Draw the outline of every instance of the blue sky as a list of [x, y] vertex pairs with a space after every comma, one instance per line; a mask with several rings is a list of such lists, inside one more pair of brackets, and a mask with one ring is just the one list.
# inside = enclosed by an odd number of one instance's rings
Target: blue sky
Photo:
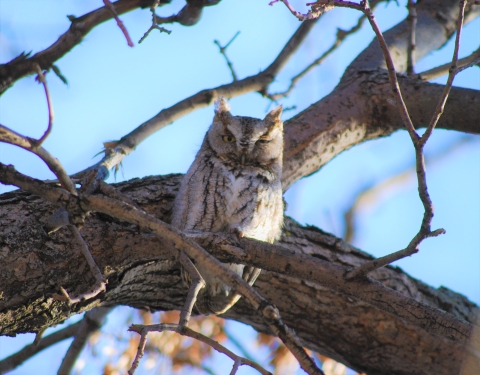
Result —
[[[299, 24], [281, 3], [269, 8], [268, 1], [226, 1], [206, 9], [200, 23], [192, 28], [166, 24], [173, 34], [152, 33], [142, 44], [130, 48], [113, 20], [102, 24], [87, 35], [83, 42], [56, 63], [69, 82], [68, 87], [50, 72], [47, 77], [55, 112], [54, 129], [43, 146], [61, 161], [70, 174], [94, 164], [104, 141], [118, 139], [163, 109], [201, 90], [230, 82], [230, 73], [213, 40], [217, 39], [224, 45], [239, 30], [239, 35], [227, 51], [240, 78], [254, 74], [268, 66]], [[411, 275], [435, 287], [444, 286], [463, 294], [476, 303], [480, 303], [480, 145], [478, 135], [443, 157], [427, 163], [427, 179], [435, 209], [434, 228], [444, 227], [448, 234], [424, 242], [419, 253], [395, 264]], [[343, 215], [360, 189], [380, 182], [412, 166], [414, 162], [413, 147], [406, 132], [398, 132], [390, 137], [365, 143], [341, 154], [317, 173], [296, 183], [285, 195], [289, 205], [288, 214], [301, 223], [312, 224], [341, 237], [344, 229]], [[79, 16], [102, 5], [101, 1], [4, 1], [0, 3], [0, 60], [3, 64], [24, 51], [37, 52], [49, 46], [69, 27], [68, 14]], [[185, 172], [193, 160], [212, 117], [213, 109], [209, 107], [188, 115], [150, 137], [123, 161], [123, 170], [117, 176], [117, 181], [152, 175]], [[353, 244], [376, 257], [405, 247], [419, 228], [423, 212], [414, 178], [358, 213], [355, 221], [358, 230]], [[284, 112], [284, 119], [288, 119], [329, 93], [338, 82], [345, 68], [373, 38], [373, 33], [366, 23], [361, 31], [347, 40], [337, 52], [300, 82], [291, 96], [281, 102], [285, 107], [296, 106], [295, 110]], [[42, 87], [30, 76], [19, 81], [0, 98], [0, 123], [24, 135], [39, 138], [47, 126], [47, 108]], [[347, 29], [356, 23], [358, 13], [348, 9], [337, 9], [326, 14], [272, 85], [272, 92], [286, 88], [290, 78], [329, 47], [334, 39], [335, 26]], [[0, 162], [13, 164], [23, 173], [42, 179], [54, 178], [47, 167], [35, 156], [12, 146], [0, 144]], [[231, 100], [232, 113], [258, 117], [265, 116], [269, 102], [258, 94], [253, 93]], [[147, 10], [139, 10], [120, 16], [134, 41], [138, 41], [150, 24], [151, 16]], [[454, 132], [437, 130], [426, 147], [426, 156], [436, 155], [465, 136]], [[382, 30], [387, 30], [406, 16], [406, 9], [392, 4], [378, 8], [376, 16]], [[450, 42], [443, 50], [434, 52], [418, 63], [417, 72], [450, 61], [453, 46]], [[466, 27], [460, 55], [464, 57], [477, 48], [480, 23], [478, 19]], [[460, 74], [455, 81], [456, 86], [480, 89], [480, 69], [472, 68]], [[0, 357], [33, 340], [29, 334], [16, 339], [0, 338]], [[176, 1], [158, 10], [163, 16], [175, 13], [184, 3]], [[52, 357], [64, 349], [57, 348], [34, 366], [51, 366]], [[31, 373], [28, 363], [12, 373], [17, 375]], [[117, 317], [111, 317], [112, 322], [120, 322], [125, 310]], [[301, 10], [302, 2], [290, 1]], [[1, 185], [0, 193], [12, 189]], [[445, 83], [445, 76], [434, 82]], [[251, 373], [245, 368], [241, 374]]]

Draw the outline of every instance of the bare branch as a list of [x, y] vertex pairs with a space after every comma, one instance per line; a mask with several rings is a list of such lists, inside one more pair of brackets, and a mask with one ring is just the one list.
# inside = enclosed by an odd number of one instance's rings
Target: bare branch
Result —
[[80, 176], [87, 171], [94, 169], [98, 169], [103, 175], [108, 175], [108, 171], [114, 166], [119, 164], [125, 156], [129, 155], [138, 145], [148, 137], [174, 121], [198, 109], [203, 108], [209, 105], [219, 96], [224, 96], [230, 98], [257, 91], [265, 93], [269, 85], [275, 78], [275, 77], [298, 48], [314, 25], [316, 21], [306, 21], [300, 26], [268, 68], [258, 74], [224, 85], [211, 89], [202, 90], [196, 94], [189, 97], [168, 108], [164, 109], [152, 118], [139, 126], [116, 142], [112, 142], [111, 146], [106, 149], [105, 156], [101, 161], [83, 171], [76, 173], [74, 177]]
[[76, 190], [75, 186], [60, 162], [41, 146], [37, 146], [37, 141], [22, 135], [0, 124], [0, 142], [3, 142], [15, 145], [33, 153], [42, 159], [58, 179], [62, 187], [71, 193], [76, 195]]
[[[210, 346], [217, 351], [227, 356], [234, 361], [234, 369], [242, 365], [247, 365], [255, 369], [263, 375], [273, 375], [264, 369], [255, 362], [245, 358], [240, 357], [235, 354], [216, 341], [200, 333], [194, 331], [186, 327], [180, 332], [178, 324], [162, 323], [164, 324], [148, 325], [138, 325], [134, 324], [130, 326], [129, 331], [139, 333], [141, 336], [140, 343], [138, 348], [136, 357], [129, 372], [129, 375], [133, 375], [139, 363], [139, 361], [143, 356], [147, 333], [153, 331], [157, 332], [170, 331], [176, 332], [184, 336], [190, 337], [194, 339], [202, 342]], [[231, 373], [235, 374], [232, 369]]]
[[94, 276], [96, 281], [92, 289], [74, 298], [71, 298], [63, 287], [61, 289], [62, 293], [66, 298], [69, 304], [72, 304], [84, 301], [93, 298], [102, 292], [106, 291], [106, 284], [102, 274], [91, 254], [86, 243], [80, 233], [78, 229], [75, 225], [69, 225], [70, 229], [75, 238], [75, 240], [80, 246], [81, 251], [84, 256], [91, 271]]
[[314, 68], [319, 65], [323, 63], [324, 60], [337, 49], [348, 36], [358, 31], [361, 27], [366, 18], [363, 14], [358, 20], [357, 24], [350, 29], [346, 31], [338, 28], [336, 35], [336, 39], [332, 46], [319, 57], [310, 64], [303, 70], [291, 79], [290, 84], [286, 91], [270, 94], [266, 94], [267, 97], [274, 101], [288, 96], [292, 92], [296, 85], [299, 80], [301, 79]]
[[[394, 175], [389, 177], [384, 180], [363, 188], [358, 192], [349, 208], [344, 214], [345, 224], [345, 232], [343, 236], [344, 240], [348, 243], [354, 242], [355, 227], [354, 220], [355, 216], [358, 211], [375, 205], [392, 190], [398, 191], [411, 180], [416, 176], [415, 164]], [[466, 143], [475, 141], [474, 137], [467, 136], [459, 139], [430, 157], [426, 157], [426, 164], [432, 165], [448, 156]]]
[[81, 353], [89, 337], [98, 330], [104, 324], [106, 315], [114, 309], [110, 307], [97, 307], [87, 312], [81, 322], [77, 323], [79, 326], [75, 334], [75, 337], [63, 359], [59, 369], [56, 375], [67, 375], [71, 374], [72, 369], [78, 357]]
[[[426, 180], [426, 171], [423, 153], [423, 148], [438, 120], [443, 110], [451, 85], [453, 81], [454, 73], [449, 75], [449, 84], [445, 88], [444, 93], [440, 102], [437, 106], [435, 113], [426, 131], [422, 137], [417, 134], [414, 127], [402, 96], [399, 84], [396, 75], [395, 67], [387, 45], [367, 1], [365, 1], [360, 4], [362, 12], [366, 15], [376, 35], [385, 58], [390, 82], [404, 125], [411, 137], [415, 149], [417, 174], [419, 195], [424, 207], [424, 213], [420, 229], [416, 236], [410, 241], [409, 245], [405, 249], [378, 259], [372, 261], [354, 269], [345, 275], [347, 280], [357, 277], [363, 277], [368, 273], [387, 264], [418, 252], [418, 245], [426, 238], [446, 233], [444, 229], [438, 229], [432, 232], [430, 227], [433, 216], [433, 205], [429, 196]], [[451, 71], [455, 70], [458, 57], [459, 40], [463, 23], [465, 6], [466, 2], [462, 2], [457, 29], [457, 35], [454, 56]], [[336, 5], [343, 4], [341, 6], [357, 8], [349, 3], [337, 1]]]
[[305, 14], [297, 11], [291, 6], [288, 0], [273, 0], [268, 4], [271, 6], [278, 2], [282, 2], [288, 9], [299, 21], [303, 21], [316, 19], [320, 17], [324, 13], [334, 8], [333, 4], [335, 0], [328, 0], [320, 2], [312, 3], [306, 5], [311, 5], [311, 9]]
[[0, 361], [0, 373], [4, 374], [14, 369], [41, 351], [75, 335], [82, 323], [81, 321], [70, 325], [43, 338], [37, 343], [33, 343], [26, 346], [17, 352], [6, 358]]
[[[99, 196], [77, 197], [71, 196], [68, 192], [50, 187], [40, 181], [32, 179], [16, 171], [10, 166], [6, 166], [0, 163], [0, 182], [8, 184], [12, 184], [57, 204], [59, 203], [72, 209], [79, 204], [84, 210], [100, 212], [137, 225], [155, 234], [165, 243], [174, 243], [176, 250], [180, 249], [219, 277], [250, 301], [256, 311], [260, 309], [263, 298], [240, 277], [227, 269], [209, 254], [213, 254], [224, 261], [253, 265], [259, 268], [306, 280], [310, 280], [364, 301], [382, 310], [395, 315], [434, 334], [446, 335], [453, 340], [466, 344], [471, 333], [471, 326], [438, 310], [425, 305], [388, 288], [369, 278], [347, 280], [343, 278], [349, 269], [338, 265], [263, 242], [247, 239], [224, 233], [205, 233], [203, 241], [199, 236], [195, 238], [208, 252], [189, 240], [174, 228], [147, 214], [132, 209], [129, 205]], [[227, 258], [220, 257], [225, 253], [229, 254]], [[451, 329], [446, 328], [446, 320]]]
[[139, 41], [139, 44], [143, 42], [150, 33], [152, 30], [156, 29], [160, 31], [160, 33], [164, 32], [170, 35], [171, 31], [159, 26], [158, 23], [159, 23], [155, 12], [156, 7], [160, 4], [160, 0], [155, 0], [152, 5], [150, 9], [152, 13], [152, 24]]
[[192, 26], [196, 24], [200, 19], [202, 14], [203, 8], [207, 6], [212, 6], [217, 4], [222, 0], [187, 0], [187, 4], [176, 14], [171, 16], [166, 17], [156, 16], [158, 24], [169, 23], [173, 23], [177, 22], [184, 26]]
[[206, 283], [188, 256], [186, 256], [184, 252], [179, 252], [179, 261], [186, 271], [190, 277], [191, 284], [189, 290], [185, 303], [180, 315], [179, 324], [179, 333], [183, 332], [184, 328], [187, 327], [191, 314], [194, 305], [196, 301], [197, 296], [200, 290], [205, 287]]
[[237, 31], [237, 32], [232, 38], [225, 46], [221, 46], [219, 41], [214, 39], [214, 43], [218, 46], [219, 50], [219, 51], [224, 57], [226, 61], [228, 67], [231, 73], [233, 81], [237, 81], [237, 76], [233, 67], [233, 63], [231, 62], [226, 54], [227, 49], [240, 33], [240, 31]]
[[[43, 350], [73, 336], [78, 336], [82, 331], [87, 330], [92, 333], [99, 329], [103, 325], [105, 316], [114, 308], [101, 307], [93, 309], [85, 314], [83, 320], [70, 325], [47, 336], [42, 338], [37, 343], [37, 337], [33, 343], [26, 346], [17, 352], [6, 358], [0, 361], [0, 373], [5, 373], [12, 370]], [[71, 346], [72, 347], [76, 339], [75, 339]]]
[[443, 113], [447, 99], [449, 94], [455, 77], [457, 73], [458, 54], [459, 52], [461, 35], [462, 31], [465, 13], [465, 8], [468, 0], [462, 0], [460, 3], [460, 7], [458, 19], [457, 24], [457, 30], [456, 34], [455, 45], [451, 66], [449, 70], [449, 75], [445, 86], [444, 91], [430, 122], [425, 132], [419, 141], [419, 147], [423, 147], [426, 143], [437, 123]]
[[118, 26], [121, 30], [125, 37], [127, 41], [128, 46], [133, 47], [134, 47], [134, 43], [132, 41], [128, 32], [128, 31], [123, 23], [120, 19], [112, 3], [108, 0], [103, 0], [103, 1], [105, 5], [110, 11], [112, 13], [113, 17], [116, 21]]
[[[113, 13], [105, 6], [77, 18], [73, 16], [69, 17], [72, 22], [70, 27], [58, 40], [45, 50], [41, 51], [30, 57], [23, 53], [19, 56], [6, 64], [0, 65], [0, 94], [6, 91], [15, 81], [36, 71], [37, 63], [41, 69], [48, 70], [53, 67], [53, 63], [62, 57], [74, 47], [81, 42], [84, 36], [90, 32], [93, 28], [106, 21], [113, 18]], [[114, 6], [117, 15], [122, 14], [142, 6], [144, 0], [119, 0], [112, 4]]]

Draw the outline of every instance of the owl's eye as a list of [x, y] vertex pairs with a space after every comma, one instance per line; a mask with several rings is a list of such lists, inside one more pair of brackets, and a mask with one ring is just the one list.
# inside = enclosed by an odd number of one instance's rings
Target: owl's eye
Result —
[[232, 135], [222, 135], [222, 138], [224, 142], [231, 143], [235, 141], [235, 137]]
[[271, 141], [268, 139], [261, 138], [257, 141], [260, 143], [265, 143], [263, 144], [268, 143]]

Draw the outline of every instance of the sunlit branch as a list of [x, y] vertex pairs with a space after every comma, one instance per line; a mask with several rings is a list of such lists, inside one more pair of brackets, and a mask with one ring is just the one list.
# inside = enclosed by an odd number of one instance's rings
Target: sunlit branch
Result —
[[[412, 140], [415, 149], [417, 174], [419, 195], [424, 207], [424, 213], [420, 229], [416, 236], [411, 240], [407, 248], [394, 253], [374, 260], [354, 269], [345, 275], [346, 279], [348, 280], [358, 277], [363, 277], [370, 272], [376, 269], [395, 261], [418, 252], [418, 245], [426, 238], [439, 235], [445, 233], [445, 229], [439, 229], [432, 231], [430, 227], [433, 216], [433, 205], [429, 196], [426, 180], [426, 172], [423, 151], [423, 147], [428, 138], [439, 119], [444, 107], [445, 101], [451, 86], [445, 88], [444, 94], [426, 131], [422, 137], [418, 135], [415, 129], [402, 96], [393, 61], [382, 33], [369, 6], [369, 2], [365, 1], [358, 5], [352, 6], [349, 2], [335, 1], [336, 5], [348, 7], [360, 10], [366, 15], [375, 33], [384, 56], [387, 67], [390, 82], [394, 95], [397, 108], [398, 108], [405, 127], [408, 131]], [[454, 55], [454, 62], [456, 63], [458, 56], [459, 36], [463, 22], [465, 3], [462, 4], [459, 19], [459, 25], [457, 29], [457, 36]]]
[[110, 147], [106, 147], [105, 156], [101, 161], [83, 171], [76, 173], [73, 177], [78, 177], [82, 175], [87, 171], [94, 169], [98, 169], [98, 173], [105, 175], [113, 166], [117, 165], [142, 142], [151, 135], [176, 120], [194, 111], [205, 107], [211, 104], [217, 97], [222, 96], [230, 98], [242, 95], [249, 92], [265, 92], [278, 73], [303, 42], [316, 21], [308, 21], [301, 24], [300, 26], [268, 68], [258, 74], [224, 85], [215, 88], [203, 90], [183, 100], [168, 108], [164, 109], [152, 118], [139, 126], [131, 132], [123, 137], [118, 141], [110, 143]]
[[[418, 74], [419, 77], [424, 80], [429, 81], [442, 76], [449, 73], [449, 69], [451, 68], [451, 61], [450, 63], [444, 64], [440, 66], [427, 70]], [[480, 65], [480, 49], [478, 49], [469, 56], [458, 60], [457, 65], [458, 65], [457, 70], [457, 74], [462, 71], [475, 65]]]

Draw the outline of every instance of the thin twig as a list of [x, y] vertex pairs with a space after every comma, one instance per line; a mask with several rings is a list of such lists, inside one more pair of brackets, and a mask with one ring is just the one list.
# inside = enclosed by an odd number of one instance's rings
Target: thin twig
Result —
[[39, 82], [43, 85], [47, 101], [48, 113], [49, 117], [47, 129], [41, 138], [35, 141], [35, 147], [40, 147], [45, 140], [49, 135], [51, 131], [54, 118], [54, 114], [53, 107], [46, 80], [44, 74], [40, 68], [40, 67], [37, 63], [35, 66], [38, 74], [37, 78]]
[[245, 364], [243, 360], [245, 358], [237, 357], [234, 362], [234, 364], [230, 373], [230, 375], [234, 375], [236, 374], [238, 370], [241, 365]]
[[160, 33], [164, 32], [170, 35], [171, 31], [164, 28], [158, 25], [157, 15], [156, 15], [155, 11], [156, 7], [160, 4], [160, 0], [155, 0], [150, 9], [152, 14], [152, 24], [150, 27], [141, 38], [138, 43], [142, 43], [153, 30], [156, 29], [160, 31]]
[[123, 23], [120, 19], [115, 9], [115, 6], [108, 0], [103, 0], [103, 1], [105, 5], [110, 11], [112, 13], [113, 17], [116, 21], [118, 26], [121, 30], [125, 37], [127, 41], [128, 46], [133, 47], [134, 47], [134, 44], [129, 35], [128, 31]]
[[194, 331], [186, 326], [180, 333], [178, 324], [164, 323], [163, 324], [147, 325], [138, 325], [134, 324], [130, 326], [129, 331], [139, 333], [141, 337], [136, 356], [131, 368], [128, 373], [133, 375], [139, 363], [139, 361], [143, 356], [145, 347], [146, 339], [148, 332], [155, 332], [172, 331], [205, 343], [217, 351], [227, 356], [235, 362], [240, 361], [237, 367], [243, 365], [247, 365], [255, 369], [263, 375], [272, 375], [272, 374], [253, 361], [238, 356], [216, 341], [200, 333]]
[[295, 87], [298, 81], [302, 78], [308, 73], [315, 67], [323, 63], [323, 61], [339, 47], [346, 38], [348, 36], [358, 31], [361, 27], [363, 23], [366, 18], [363, 14], [358, 20], [356, 25], [349, 30], [346, 31], [338, 28], [336, 35], [336, 39], [332, 46], [319, 57], [310, 64], [303, 70], [291, 79], [289, 87], [285, 91], [271, 94], [264, 95], [275, 102], [279, 99], [287, 97], [291, 93]]
[[461, 36], [463, 27], [465, 7], [466, 7], [467, 0], [462, 0], [460, 3], [460, 7], [458, 19], [456, 37], [455, 42], [455, 46], [448, 78], [441, 98], [437, 106], [430, 122], [425, 132], [419, 141], [419, 146], [423, 147], [426, 143], [442, 114], [455, 77], [458, 71], [458, 56], [460, 45]]
[[439, 235], [445, 233], [445, 229], [438, 229], [431, 232], [431, 223], [433, 216], [433, 205], [429, 196], [426, 180], [426, 170], [423, 152], [423, 148], [437, 123], [442, 113], [457, 70], [458, 53], [466, 3], [466, 0], [461, 1], [457, 27], [457, 32], [453, 57], [448, 80], [441, 99], [437, 106], [428, 127], [422, 137], [417, 134], [409, 115], [400, 90], [393, 61], [389, 52], [388, 47], [369, 6], [368, 0], [364, 0], [360, 5], [353, 5], [349, 2], [337, 1], [336, 5], [353, 8], [362, 11], [367, 17], [377, 37], [387, 65], [389, 78], [403, 122], [411, 137], [415, 150], [417, 175], [419, 195], [424, 207], [424, 213], [420, 229], [405, 249], [378, 259], [366, 263], [361, 266], [356, 268], [345, 275], [346, 279], [348, 280], [358, 277], [363, 277], [370, 272], [389, 263], [413, 254], [418, 251], [418, 245], [426, 238]]
[[[450, 62], [434, 68], [433, 68], [418, 74], [419, 78], [428, 81], [439, 77], [449, 73], [449, 70], [451, 66], [451, 62]], [[457, 64], [458, 66], [457, 70], [457, 74], [464, 70], [480, 63], [480, 47], [470, 55], [464, 58], [458, 60]]]
[[75, 195], [77, 194], [75, 186], [71, 179], [63, 167], [61, 163], [46, 150], [42, 147], [36, 144], [37, 141], [31, 138], [22, 135], [0, 124], [0, 142], [3, 142], [15, 145], [33, 153], [45, 162], [48, 167], [55, 175], [63, 188]]
[[233, 67], [233, 64], [229, 59], [226, 53], [227, 49], [240, 33], [240, 31], [237, 31], [237, 32], [225, 46], [221, 46], [219, 41], [214, 39], [214, 43], [218, 46], [219, 50], [219, 51], [224, 57], [226, 61], [228, 67], [231, 73], [233, 81], [237, 81], [237, 76]]
[[307, 21], [302, 23], [269, 67], [258, 74], [224, 85], [209, 89], [203, 90], [187, 98], [168, 108], [164, 109], [115, 143], [115, 148], [109, 148], [102, 160], [90, 167], [73, 175], [74, 178], [79, 177], [88, 171], [96, 168], [103, 176], [107, 177], [110, 169], [121, 162], [125, 156], [129, 155], [139, 144], [152, 134], [178, 119], [194, 111], [209, 105], [219, 96], [224, 96], [228, 99], [250, 92], [266, 92], [269, 86], [279, 72], [298, 48], [315, 24], [316, 21]]
[[409, 13], [407, 19], [409, 27], [409, 36], [407, 52], [407, 69], [406, 71], [408, 76], [412, 76], [414, 73], [415, 58], [416, 40], [416, 25], [417, 21], [416, 2], [415, 0], [408, 0], [408, 4], [407, 6]]
[[[344, 214], [345, 228], [343, 238], [348, 244], [353, 242], [355, 234], [355, 217], [358, 211], [371, 207], [383, 200], [392, 191], [398, 191], [416, 176], [415, 164], [398, 173], [380, 182], [365, 187], [358, 191], [349, 208]], [[453, 152], [462, 147], [465, 143], [474, 141], [477, 138], [471, 137], [462, 137], [430, 157], [426, 157], [426, 163], [432, 165], [445, 158], [450, 157]]]
[[[67, 31], [60, 36], [54, 43], [45, 49], [31, 56], [23, 53], [15, 59], [5, 65], [0, 72], [0, 94], [6, 91], [14, 82], [23, 77], [36, 72], [35, 64], [39, 64], [41, 68], [48, 69], [59, 59], [83, 41], [86, 34], [101, 23], [113, 18], [112, 12], [106, 7], [102, 7], [78, 17], [69, 17], [72, 22]], [[115, 9], [117, 14], [122, 14], [132, 10], [138, 8], [143, 4], [143, 0], [124, 0], [115, 2]]]
[[333, 4], [335, 0], [328, 0], [321, 2], [312, 3], [306, 4], [311, 6], [311, 8], [308, 12], [304, 14], [295, 10], [293, 6], [289, 2], [288, 0], [274, 0], [269, 3], [270, 7], [271, 6], [278, 2], [282, 2], [295, 17], [300, 21], [311, 20], [316, 19], [326, 12], [334, 8]]
[[86, 300], [90, 299], [96, 296], [100, 293], [106, 291], [106, 284], [102, 274], [91, 254], [86, 243], [80, 233], [78, 229], [75, 225], [69, 225], [71, 231], [74, 236], [76, 241], [80, 246], [81, 251], [84, 256], [91, 271], [94, 276], [96, 281], [92, 289], [74, 298], [71, 298], [65, 289], [62, 286], [61, 291], [67, 300], [69, 304], [74, 304]]

